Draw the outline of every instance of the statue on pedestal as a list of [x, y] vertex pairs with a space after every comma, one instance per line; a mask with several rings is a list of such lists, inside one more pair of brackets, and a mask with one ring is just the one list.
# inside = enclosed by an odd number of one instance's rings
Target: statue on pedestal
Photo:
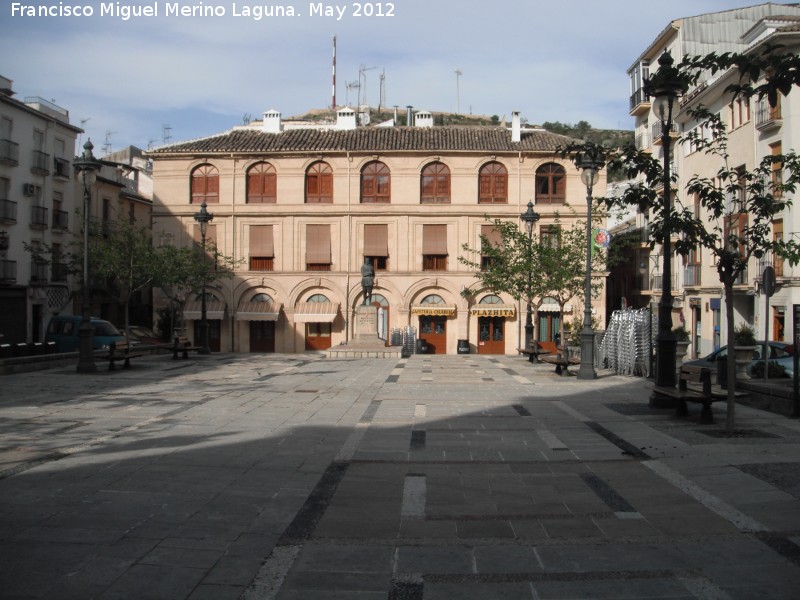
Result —
[[361, 268], [361, 272], [362, 278], [361, 283], [364, 296], [363, 305], [367, 306], [371, 304], [372, 291], [373, 289], [375, 272], [371, 260], [365, 256], [364, 263]]

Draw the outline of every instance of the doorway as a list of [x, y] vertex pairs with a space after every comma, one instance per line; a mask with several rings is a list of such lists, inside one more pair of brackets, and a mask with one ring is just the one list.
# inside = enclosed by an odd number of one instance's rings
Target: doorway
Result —
[[553, 313], [545, 313], [538, 316], [538, 341], [542, 349], [555, 354], [560, 343], [561, 318], [559, 314]]
[[250, 321], [250, 352], [256, 352], [275, 353], [275, 321]]
[[428, 346], [428, 354], [446, 354], [446, 325], [447, 317], [443, 316], [419, 315], [419, 339], [424, 340]]
[[505, 340], [504, 331], [505, 317], [479, 317], [478, 322], [478, 354], [505, 354]]

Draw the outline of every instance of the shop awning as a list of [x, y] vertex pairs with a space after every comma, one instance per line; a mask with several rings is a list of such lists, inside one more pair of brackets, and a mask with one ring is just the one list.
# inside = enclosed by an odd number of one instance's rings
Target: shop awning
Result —
[[498, 304], [481, 304], [470, 307], [470, 314], [479, 317], [514, 317], [516, 313], [514, 305]]
[[[560, 312], [560, 308], [558, 304], [546, 303], [548, 304], [543, 304], [538, 308], [538, 312], [553, 312], [557, 313]], [[572, 304], [567, 303], [564, 308], [564, 313], [570, 313], [573, 309]]]
[[237, 309], [236, 319], [246, 321], [277, 321], [281, 307], [272, 302], [251, 302], [242, 302]]
[[306, 302], [297, 304], [294, 316], [294, 321], [298, 323], [328, 323], [334, 321], [339, 311], [339, 305], [328, 302]]
[[432, 316], [452, 316], [456, 314], [456, 305], [434, 304], [423, 304], [421, 305], [412, 306], [411, 313], [415, 315]]
[[[226, 308], [226, 304], [218, 300], [208, 300], [206, 303], [206, 318], [209, 320], [223, 320]], [[201, 320], [201, 301], [192, 301], [186, 303], [183, 313], [184, 320]]]

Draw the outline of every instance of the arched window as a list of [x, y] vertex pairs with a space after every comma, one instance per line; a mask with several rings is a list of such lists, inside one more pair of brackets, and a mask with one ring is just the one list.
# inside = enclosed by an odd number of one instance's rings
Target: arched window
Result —
[[257, 293], [252, 297], [251, 302], [266, 302], [270, 303], [273, 301], [272, 299], [268, 294], [264, 293]]
[[276, 172], [274, 167], [268, 163], [261, 162], [252, 166], [247, 172], [247, 203], [276, 203]]
[[219, 174], [217, 168], [209, 164], [205, 164], [197, 167], [192, 171], [191, 178], [191, 204], [200, 204], [204, 201], [208, 204], [215, 203], [219, 203]]
[[425, 297], [421, 302], [422, 305], [444, 305], [445, 303], [441, 296], [434, 294]]
[[328, 303], [329, 299], [323, 294], [314, 294], [308, 298], [307, 302], [312, 303]]
[[326, 163], [322, 161], [318, 161], [309, 166], [306, 172], [306, 203], [333, 203], [333, 175], [332, 168]]
[[507, 203], [508, 199], [508, 176], [506, 168], [501, 164], [497, 162], [489, 162], [480, 169], [479, 176], [479, 203]]
[[446, 165], [440, 162], [435, 162], [427, 165], [423, 168], [421, 175], [421, 203], [432, 203], [436, 204], [445, 203], [450, 203], [450, 170]]
[[484, 305], [503, 304], [501, 298], [495, 295], [487, 295], [482, 298], [479, 303], [480, 304]]
[[379, 161], [372, 161], [363, 168], [361, 174], [361, 203], [390, 203], [391, 199], [391, 176], [389, 168], [383, 163]]
[[536, 172], [536, 204], [564, 204], [566, 197], [566, 176], [565, 169], [561, 166], [555, 163], [547, 163], [539, 168]]

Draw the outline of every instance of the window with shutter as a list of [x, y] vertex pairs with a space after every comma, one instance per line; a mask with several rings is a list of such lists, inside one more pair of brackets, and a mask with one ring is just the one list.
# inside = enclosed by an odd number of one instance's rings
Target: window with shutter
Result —
[[554, 163], [549, 163], [540, 167], [536, 173], [536, 204], [563, 204], [566, 199], [566, 173], [563, 167]]
[[361, 174], [361, 203], [391, 203], [391, 177], [389, 168], [383, 163], [379, 161], [372, 161], [363, 168]]
[[482, 167], [479, 174], [479, 203], [507, 203], [508, 199], [508, 177], [506, 168], [501, 164], [497, 162], [490, 162]]
[[333, 175], [332, 168], [326, 163], [322, 161], [318, 161], [309, 166], [306, 172], [306, 203], [333, 203]]
[[208, 204], [215, 203], [219, 203], [219, 174], [217, 168], [212, 165], [206, 164], [197, 167], [192, 171], [191, 180], [191, 204], [200, 204], [204, 201]]
[[423, 168], [421, 175], [421, 203], [432, 203], [437, 204], [446, 203], [450, 203], [450, 170], [446, 165], [440, 162], [435, 162], [427, 165]]
[[275, 203], [277, 198], [277, 178], [275, 168], [268, 163], [262, 162], [252, 166], [247, 173], [247, 203]]

